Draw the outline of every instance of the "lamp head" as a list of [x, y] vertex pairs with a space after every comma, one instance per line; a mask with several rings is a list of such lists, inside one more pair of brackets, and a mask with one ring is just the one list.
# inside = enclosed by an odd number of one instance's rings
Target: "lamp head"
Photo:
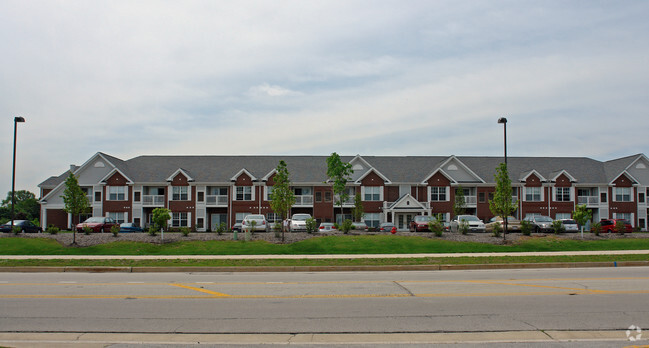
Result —
[[25, 122], [25, 119], [22, 117], [15, 117], [14, 120], [15, 123], [21, 122]]
[[498, 123], [506, 124], [507, 123], [507, 119], [504, 117], [502, 117], [498, 119]]

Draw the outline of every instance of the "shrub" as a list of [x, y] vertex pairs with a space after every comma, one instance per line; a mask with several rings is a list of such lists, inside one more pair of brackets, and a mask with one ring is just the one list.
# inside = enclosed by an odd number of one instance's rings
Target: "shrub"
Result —
[[14, 235], [18, 235], [21, 231], [21, 228], [18, 226], [13, 226], [12, 231], [12, 232]]
[[350, 219], [346, 219], [342, 224], [342, 226], [341, 227], [344, 234], [348, 234], [350, 230], [354, 227], [351, 220]]
[[316, 229], [316, 221], [314, 218], [310, 217], [311, 218], [306, 219], [305, 223], [306, 225], [306, 229], [307, 233], [313, 233]]
[[531, 235], [532, 227], [531, 221], [523, 220], [521, 222], [521, 231], [523, 235], [527, 236]]
[[93, 231], [91, 227], [87, 226], [83, 226], [83, 230], [85, 235], [90, 235], [92, 231]]
[[120, 226], [118, 225], [113, 225], [111, 228], [111, 232], [115, 238], [116, 237], [119, 235], [120, 230]]
[[617, 221], [615, 225], [615, 231], [623, 235], [625, 232], [625, 225], [623, 221]]
[[591, 232], [595, 234], [597, 236], [599, 236], [601, 232], [601, 225], [598, 221], [597, 223], [593, 223], [591, 226]]
[[153, 224], [149, 226], [148, 233], [151, 236], [156, 236], [157, 232], [157, 230], [155, 224]]
[[180, 227], [180, 232], [181, 232], [183, 236], [187, 237], [190, 233], [190, 228], [188, 227]]
[[494, 237], [500, 237], [502, 231], [502, 227], [500, 222], [496, 222], [493, 226], [493, 232], [492, 232]]
[[221, 222], [220, 224], [216, 226], [216, 233], [219, 235], [221, 235], [227, 230], [227, 226], [225, 222]]
[[460, 231], [462, 235], [464, 235], [468, 234], [469, 226], [468, 222], [464, 220], [461, 220], [458, 227], [459, 227], [459, 231]]
[[552, 226], [554, 233], [557, 234], [564, 233], [565, 231], [565, 227], [564, 227], [562, 222], [558, 220], [554, 220], [556, 221], [553, 221]]
[[443, 227], [439, 219], [433, 219], [427, 223], [430, 230], [431, 231], [438, 237], [441, 237], [443, 234]]
[[53, 235], [57, 234], [60, 230], [59, 228], [51, 224], [46, 228], [45, 232], [46, 232]]

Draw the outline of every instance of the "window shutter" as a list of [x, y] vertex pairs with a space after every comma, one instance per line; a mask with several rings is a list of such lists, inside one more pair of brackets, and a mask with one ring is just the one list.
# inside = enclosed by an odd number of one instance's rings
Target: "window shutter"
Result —
[[446, 201], [450, 201], [450, 188], [448, 185], [446, 188], [445, 186], [446, 196]]

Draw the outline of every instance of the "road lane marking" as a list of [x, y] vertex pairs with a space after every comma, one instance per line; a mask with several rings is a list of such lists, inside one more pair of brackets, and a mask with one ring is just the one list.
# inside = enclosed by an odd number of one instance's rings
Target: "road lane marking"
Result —
[[522, 284], [511, 282], [503, 282], [481, 281], [465, 281], [469, 283], [482, 284], [506, 285], [526, 287], [532, 287], [553, 289], [566, 290], [581, 292], [585, 292], [600, 293], [605, 294], [612, 293], [612, 291], [606, 290], [589, 289], [579, 288], [574, 288], [554, 286], [543, 285], [531, 284]]
[[190, 286], [179, 284], [174, 283], [170, 283], [169, 285], [182, 288], [205, 293], [215, 296], [220, 297], [229, 297], [230, 295], [205, 289], [201, 288], [198, 288]]

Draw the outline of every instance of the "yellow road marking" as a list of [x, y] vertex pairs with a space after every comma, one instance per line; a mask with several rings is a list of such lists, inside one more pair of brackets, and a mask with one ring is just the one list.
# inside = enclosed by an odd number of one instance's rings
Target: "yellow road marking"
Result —
[[565, 287], [551, 286], [544, 285], [528, 284], [520, 284], [512, 282], [503, 282], [481, 281], [465, 281], [470, 283], [485, 284], [506, 285], [526, 287], [531, 287], [544, 288], [553, 289], [568, 290], [580, 292], [599, 293], [610, 293], [613, 291], [603, 290], [592, 289], [574, 288]]
[[188, 286], [180, 284], [170, 283], [169, 285], [196, 291], [205, 293], [219, 297], [229, 297], [230, 295], [205, 289], [201, 288], [191, 287], [193, 286]]

